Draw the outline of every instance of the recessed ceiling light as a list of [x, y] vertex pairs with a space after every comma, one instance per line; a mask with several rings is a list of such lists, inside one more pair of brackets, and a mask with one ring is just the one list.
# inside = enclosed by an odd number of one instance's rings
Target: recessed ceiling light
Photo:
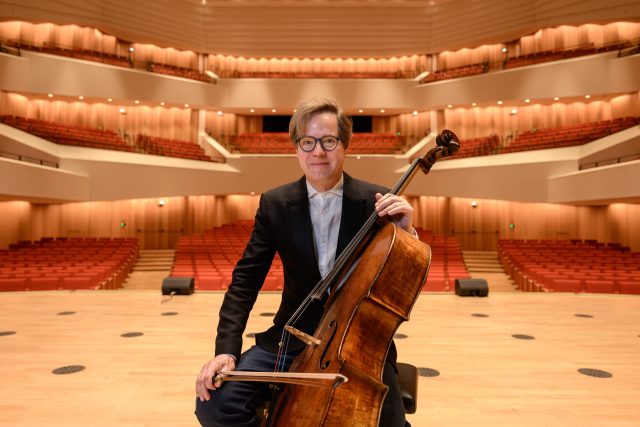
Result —
[[447, 107], [449, 108], [452, 108], [452, 105], [450, 104], [449, 103]]
[[525, 103], [530, 103], [531, 100], [527, 98], [527, 99], [524, 100]]
[[223, 114], [223, 112], [222, 111], [218, 111], [217, 114], [218, 116], [222, 116]]
[[165, 106], [165, 102], [163, 101], [164, 102], [160, 102], [161, 107], [162, 106]]
[[591, 95], [585, 95], [586, 100], [587, 99], [590, 99], [591, 97]]
[[136, 103], [134, 104], [138, 104], [141, 102], [138, 100], [133, 101]]
[[497, 102], [498, 105], [502, 105], [503, 103], [504, 102], [500, 100], [498, 101]]
[[250, 112], [253, 113], [255, 112], [255, 109], [250, 109]]
[[385, 113], [385, 111], [386, 110], [382, 109], [381, 108], [380, 113]]
[[80, 100], [84, 100], [85, 99], [84, 96], [78, 96], [79, 101]]
[[112, 102], [114, 100], [112, 98], [108, 98], [107, 100], [108, 102]]
[[553, 98], [554, 101], [559, 101], [560, 98], [556, 96], [556, 97]]
[[275, 109], [270, 110], [273, 112], [271, 113], [276, 113], [277, 110]]
[[412, 115], [415, 116], [419, 115], [418, 114], [418, 111], [413, 111]]
[[359, 109], [358, 111], [359, 113], [363, 113], [363, 109]]
[[52, 98], [54, 95], [51, 93], [50, 92], [47, 96], [50, 98]]
[[185, 104], [184, 105], [185, 108], [189, 108], [189, 104], [187, 103]]
[[473, 107], [477, 106], [477, 104], [478, 103], [474, 102], [472, 104]]

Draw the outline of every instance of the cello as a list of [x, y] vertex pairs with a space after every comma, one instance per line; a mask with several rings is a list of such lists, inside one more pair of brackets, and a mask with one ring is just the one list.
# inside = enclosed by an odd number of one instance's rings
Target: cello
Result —
[[[280, 351], [285, 352], [291, 334], [307, 344], [306, 348], [298, 355], [287, 373], [262, 373], [220, 372], [214, 380], [234, 380], [275, 382], [280, 384], [273, 402], [263, 422], [263, 426], [279, 427], [358, 426], [377, 426], [387, 387], [382, 381], [382, 372], [390, 344], [399, 325], [409, 319], [410, 312], [426, 281], [431, 258], [429, 246], [392, 224], [380, 220], [375, 211], [336, 260], [330, 273], [318, 283], [287, 323], [280, 342]], [[436, 139], [436, 146], [414, 161], [389, 193], [400, 195], [420, 168], [426, 174], [438, 160], [455, 154], [459, 148], [459, 140], [453, 132], [445, 129]], [[308, 335], [294, 328], [297, 319], [314, 300], [322, 300], [330, 290], [324, 313], [313, 335]]]

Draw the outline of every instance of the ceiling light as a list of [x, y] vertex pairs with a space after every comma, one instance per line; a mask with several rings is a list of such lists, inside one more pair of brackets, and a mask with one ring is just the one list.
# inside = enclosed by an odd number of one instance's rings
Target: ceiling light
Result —
[[525, 103], [530, 103], [531, 100], [527, 98], [527, 99], [524, 100]]
[[363, 113], [363, 109], [359, 109], [358, 111], [359, 113]]
[[587, 99], [590, 99], [591, 97], [591, 95], [585, 95], [586, 100]]
[[114, 100], [112, 98], [108, 98], [107, 100], [108, 102], [112, 102]]
[[386, 110], [382, 109], [381, 108], [380, 113], [385, 113], [385, 111]]
[[51, 93], [50, 92], [47, 96], [50, 98], [52, 98], [54, 95]]
[[255, 112], [255, 109], [250, 109], [250, 112], [253, 113]]
[[276, 113], [276, 109], [272, 109], [272, 111], [271, 109], [272, 113]]
[[218, 111], [217, 114], [218, 116], [222, 116], [223, 114], [223, 112], [222, 111]]
[[450, 104], [449, 103], [447, 107], [450, 108], [454, 107]]
[[413, 111], [412, 115], [415, 116], [419, 115], [418, 114], [418, 111]]
[[84, 96], [78, 96], [79, 101], [80, 100], [84, 100], [85, 99]]
[[472, 104], [473, 107], [477, 106], [477, 104], [478, 103], [474, 102]]
[[139, 104], [141, 102], [139, 100], [135, 100], [134, 102], [135, 104]]
[[503, 101], [499, 100], [497, 102], [498, 105], [502, 105], [503, 103]]
[[165, 106], [165, 102], [163, 101], [164, 102], [160, 102], [160, 106]]
[[560, 98], [556, 96], [556, 97], [553, 98], [554, 101], [559, 101]]
[[185, 103], [184, 106], [185, 108], [189, 108], [189, 104], [187, 103]]

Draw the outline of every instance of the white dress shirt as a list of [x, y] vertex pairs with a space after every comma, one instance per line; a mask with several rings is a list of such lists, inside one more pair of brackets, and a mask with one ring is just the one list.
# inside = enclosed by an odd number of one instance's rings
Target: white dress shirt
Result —
[[310, 215], [312, 224], [314, 241], [314, 246], [320, 272], [322, 279], [326, 276], [333, 266], [335, 259], [341, 219], [343, 195], [343, 180], [342, 176], [338, 183], [328, 191], [322, 192], [316, 191], [308, 181], [306, 182], [309, 200]]

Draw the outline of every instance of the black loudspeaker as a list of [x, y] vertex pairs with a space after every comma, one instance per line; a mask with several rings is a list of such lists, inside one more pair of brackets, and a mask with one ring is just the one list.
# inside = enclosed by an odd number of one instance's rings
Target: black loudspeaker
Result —
[[176, 295], [191, 295], [194, 291], [194, 277], [167, 277], [163, 279], [162, 288], [162, 294], [165, 295], [175, 294]]
[[455, 294], [459, 296], [473, 296], [484, 297], [488, 296], [489, 292], [488, 285], [485, 279], [476, 278], [472, 279], [460, 278], [455, 278]]

